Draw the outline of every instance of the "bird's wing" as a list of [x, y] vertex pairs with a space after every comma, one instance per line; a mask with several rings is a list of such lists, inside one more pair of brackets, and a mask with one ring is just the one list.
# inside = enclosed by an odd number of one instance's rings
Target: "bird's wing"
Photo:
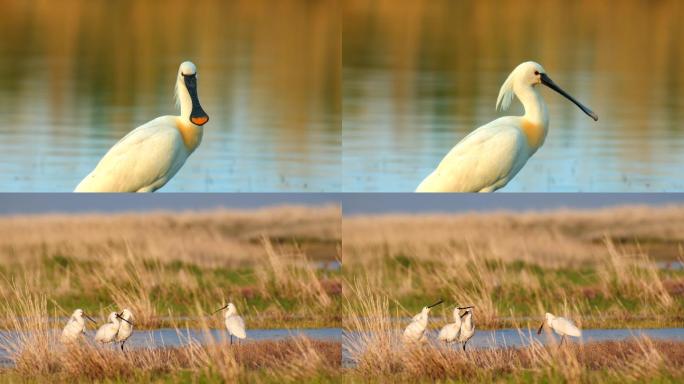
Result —
[[581, 330], [574, 325], [571, 321], [565, 318], [561, 317], [556, 317], [553, 321], [553, 328], [559, 331], [563, 334], [570, 336], [577, 337], [581, 337]]
[[76, 191], [134, 192], [162, 181], [160, 186], [173, 176], [184, 162], [186, 157], [182, 137], [175, 125], [176, 121], [173, 116], [164, 116], [151, 121], [133, 130], [111, 148], [100, 161], [96, 167], [77, 187]]
[[527, 160], [528, 156], [528, 150], [524, 135], [516, 126], [514, 117], [506, 117], [494, 121], [475, 130], [458, 143], [443, 159], [434, 172], [422, 182], [417, 191], [434, 192], [469, 192], [492, 191], [502, 187], [520, 170]]
[[228, 317], [226, 320], [227, 327], [231, 334], [237, 337], [242, 339], [246, 337], [245, 327], [244, 320], [239, 316], [236, 315]]

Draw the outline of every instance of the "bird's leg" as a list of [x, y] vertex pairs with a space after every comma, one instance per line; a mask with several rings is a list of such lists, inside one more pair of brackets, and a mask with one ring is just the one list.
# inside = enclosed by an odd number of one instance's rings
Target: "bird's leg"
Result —
[[232, 334], [230, 334], [230, 344], [232, 347], [233, 341]]
[[563, 345], [563, 343], [565, 340], [565, 336], [564, 334], [561, 338], [560, 346], [561, 345]]
[[467, 342], [466, 340], [463, 344], [463, 350], [465, 353], [466, 349]]
[[121, 351], [124, 352], [125, 352], [124, 349], [124, 345], [126, 341], [125, 339], [123, 342], [122, 340], [121, 347]]

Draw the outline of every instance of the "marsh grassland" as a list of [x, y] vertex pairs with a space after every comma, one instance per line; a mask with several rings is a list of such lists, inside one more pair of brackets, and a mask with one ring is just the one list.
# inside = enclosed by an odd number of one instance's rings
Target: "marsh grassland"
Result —
[[[10, 362], [2, 370], [0, 381], [81, 381], [85, 380], [118, 381], [224, 381], [327, 381], [340, 366], [341, 343], [296, 337], [275, 341], [256, 341], [231, 347], [223, 340], [212, 340], [210, 329], [224, 329], [223, 316], [209, 314], [230, 300], [236, 304], [249, 329], [341, 327], [340, 208], [335, 206], [310, 208], [291, 206], [249, 211], [222, 210], [211, 212], [16, 216], [0, 218], [0, 293], [1, 301], [0, 330], [20, 335], [0, 340]], [[125, 353], [85, 342], [68, 348], [58, 343], [57, 334], [74, 308], [82, 308], [101, 323], [111, 310], [124, 307], [133, 309], [136, 329], [172, 328], [205, 330], [208, 341], [201, 344], [189, 340], [185, 345], [171, 348], [137, 348]]]
[[475, 305], [474, 318], [477, 329], [519, 328], [524, 333], [537, 328], [545, 311], [569, 318], [582, 328], [642, 328], [681, 327], [684, 323], [684, 271], [682, 267], [684, 236], [684, 207], [659, 208], [634, 206], [591, 211], [557, 211], [537, 213], [515, 213], [507, 212], [449, 215], [394, 215], [345, 217], [343, 221], [344, 278], [346, 349], [355, 365], [348, 373], [358, 379], [471, 381], [476, 380], [568, 382], [677, 381], [684, 379], [684, 343], [639, 339], [604, 342], [589, 342], [560, 347], [553, 343], [546, 345], [536, 343], [520, 348], [473, 349], [466, 353], [434, 346], [410, 347], [397, 342], [407, 319], [438, 298], [444, 298], [448, 304], [432, 309], [429, 329], [438, 329], [449, 319], [454, 305]]

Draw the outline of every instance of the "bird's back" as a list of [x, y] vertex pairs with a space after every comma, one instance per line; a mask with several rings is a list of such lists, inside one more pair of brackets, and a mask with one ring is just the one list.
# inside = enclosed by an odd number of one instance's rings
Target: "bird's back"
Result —
[[177, 127], [177, 118], [173, 116], [163, 116], [147, 123], [133, 130], [110, 149], [100, 161], [94, 170], [82, 180], [76, 188], [74, 192], [151, 192], [163, 186], [181, 167], [189, 154], [183, 143], [183, 139]]
[[76, 339], [83, 331], [84, 325], [72, 318], [70, 319], [63, 329], [61, 336], [61, 341], [72, 341]]
[[440, 331], [438, 335], [438, 340], [447, 342], [451, 342], [456, 341], [458, 337], [460, 332], [460, 328], [458, 324], [451, 323], [444, 326]]
[[246, 333], [245, 329], [244, 320], [238, 315], [230, 315], [225, 320], [226, 327], [230, 334], [239, 338], [242, 339], [246, 338]]
[[523, 133], [515, 124], [520, 117], [503, 117], [475, 130], [458, 143], [442, 160], [438, 166], [417, 188], [416, 192], [491, 192], [504, 186], [522, 168], [529, 156], [529, 150]]
[[581, 337], [581, 330], [577, 327], [571, 322], [567, 319], [562, 317], [556, 317], [553, 321], [553, 328], [555, 332], [561, 335], [566, 335], [576, 337]]
[[404, 338], [409, 340], [416, 341], [420, 340], [425, 330], [425, 326], [419, 321], [412, 321], [405, 329], [403, 334]]
[[95, 336], [96, 341], [105, 343], [113, 341], [114, 338], [118, 332], [118, 325], [110, 323], [107, 323], [100, 327], [97, 332]]

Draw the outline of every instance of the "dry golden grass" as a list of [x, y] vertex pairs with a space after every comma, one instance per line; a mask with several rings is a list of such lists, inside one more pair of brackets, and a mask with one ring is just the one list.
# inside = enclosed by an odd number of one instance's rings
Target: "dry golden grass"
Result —
[[684, 206], [657, 207], [630, 206], [597, 210], [562, 210], [546, 212], [502, 212], [486, 213], [403, 215], [394, 214], [386, 215], [345, 217], [343, 222], [345, 262], [359, 264], [373, 260], [380, 255], [401, 253], [422, 260], [438, 260], [454, 253], [462, 255], [473, 252], [481, 256], [509, 261], [519, 261], [534, 262], [549, 267], [574, 266], [590, 263], [605, 252], [604, 240], [606, 236], [614, 242], [626, 246], [630, 252], [638, 250], [658, 259], [672, 260], [684, 256]]
[[346, 333], [344, 345], [355, 365], [348, 373], [352, 381], [391, 382], [426, 382], [445, 381], [468, 382], [586, 382], [659, 380], [663, 382], [676, 381], [684, 378], [684, 343], [639, 339], [564, 345], [552, 344], [545, 346], [534, 342], [529, 347], [490, 349], [470, 349], [468, 353], [431, 344], [419, 345], [402, 343], [400, 326], [392, 323], [388, 297], [376, 292], [365, 282], [357, 280], [348, 284], [350, 288], [346, 291], [345, 325]]
[[[331, 326], [340, 321], [338, 304], [341, 293], [339, 271], [320, 268], [317, 263], [340, 262], [340, 207], [329, 206], [320, 208], [283, 207], [252, 211], [234, 211], [170, 213], [19, 216], [0, 218], [0, 230], [5, 234], [0, 241], [0, 295], [11, 296], [14, 290], [11, 281], [20, 286], [30, 285], [32, 293], [49, 294], [48, 308], [60, 316], [68, 316], [76, 307], [104, 316], [114, 308], [132, 308], [138, 327], [157, 327], [166, 323], [168, 317], [191, 314], [197, 302], [208, 312], [229, 300], [234, 302], [252, 327], [309, 326]], [[214, 326], [221, 326], [220, 315], [213, 318]], [[0, 316], [0, 322], [6, 322], [4, 316]]]
[[[13, 286], [13, 297], [4, 297], [0, 310], [10, 314], [11, 328], [15, 334], [0, 337], [0, 348], [8, 352], [13, 366], [1, 372], [8, 378], [15, 377], [25, 380], [56, 382], [94, 380], [137, 380], [175, 374], [184, 372], [195, 378], [203, 376], [226, 381], [253, 380], [255, 371], [267, 378], [294, 381], [315, 377], [331, 375], [339, 369], [341, 360], [341, 346], [339, 342], [318, 341], [300, 337], [276, 341], [248, 342], [233, 346], [211, 337], [209, 323], [201, 318], [197, 325], [205, 335], [205, 345], [189, 339], [186, 346], [171, 348], [137, 348], [123, 353], [119, 350], [101, 346], [85, 340], [77, 344], [63, 345], [58, 341], [58, 331], [51, 327], [47, 310], [47, 296], [32, 294], [30, 288]], [[9, 304], [8, 298], [19, 303]]]
[[341, 236], [340, 222], [341, 212], [339, 206], [313, 207], [284, 206], [257, 210], [230, 210], [222, 209], [210, 212], [172, 212], [108, 214], [60, 214], [9, 216], [0, 217], [0, 262], [29, 265], [33, 260], [47, 255], [62, 254], [81, 260], [90, 260], [130, 249], [146, 258], [164, 261], [178, 260], [211, 267], [219, 266], [232, 267], [252, 264], [252, 260], [265, 254], [261, 239], [265, 236], [275, 243], [287, 247], [298, 246], [312, 258], [330, 260], [336, 257], [336, 248]]

